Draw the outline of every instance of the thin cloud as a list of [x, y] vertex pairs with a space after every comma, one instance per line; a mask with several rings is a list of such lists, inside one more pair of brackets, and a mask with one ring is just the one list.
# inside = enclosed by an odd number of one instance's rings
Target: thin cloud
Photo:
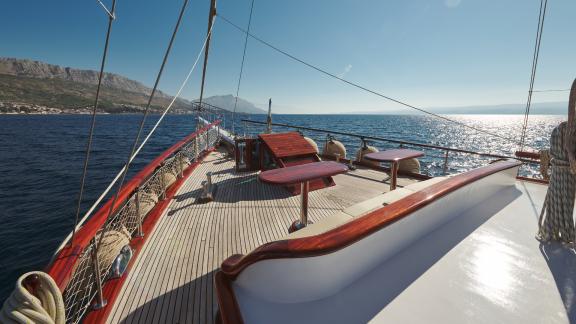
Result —
[[337, 76], [340, 78], [343, 78], [349, 73], [352, 68], [352, 66], [353, 65], [349, 64], [345, 66], [343, 72]]
[[454, 8], [460, 5], [461, 1], [462, 0], [445, 0], [444, 2], [446, 7], [450, 8]]

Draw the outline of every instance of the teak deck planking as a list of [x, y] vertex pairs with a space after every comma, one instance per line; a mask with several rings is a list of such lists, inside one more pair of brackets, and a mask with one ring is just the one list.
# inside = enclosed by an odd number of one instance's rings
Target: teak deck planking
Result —
[[[233, 161], [220, 152], [213, 152], [197, 167], [181, 188], [151, 233], [144, 233], [150, 236], [134, 264], [114, 305], [107, 305], [112, 308], [107, 323], [213, 323], [217, 307], [216, 297], [213, 285], [213, 276], [223, 260], [233, 254], [240, 253], [245, 254], [262, 244], [280, 239], [285, 236], [291, 223], [298, 218], [300, 197], [291, 195], [281, 187], [259, 183], [255, 172], [235, 173]], [[317, 221], [333, 214], [353, 204], [373, 197], [387, 190], [388, 186], [380, 181], [388, 176], [384, 173], [366, 169], [360, 169], [349, 173], [336, 176], [336, 186], [316, 191], [310, 193], [309, 216], [312, 221]], [[215, 201], [205, 204], [194, 204], [207, 171], [213, 172], [213, 181], [217, 186]], [[402, 177], [399, 184], [406, 185], [415, 181]]]

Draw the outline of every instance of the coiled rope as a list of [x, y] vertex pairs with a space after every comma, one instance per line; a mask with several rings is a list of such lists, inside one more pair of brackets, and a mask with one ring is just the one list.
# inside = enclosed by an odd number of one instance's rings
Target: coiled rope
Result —
[[[65, 309], [62, 295], [58, 287], [52, 278], [48, 274], [38, 271], [23, 274], [17, 281], [15, 289], [5, 302], [0, 313], [0, 323], [7, 324], [19, 323], [20, 324], [28, 324], [32, 323], [41, 324], [65, 324]], [[35, 293], [30, 292], [29, 289]]]
[[566, 243], [574, 242], [575, 234], [574, 229], [575, 229], [573, 217], [574, 201], [576, 194], [576, 119], [576, 80], [574, 80], [571, 90], [569, 102], [569, 106], [568, 121], [562, 123], [553, 130], [550, 141], [550, 164], [551, 172], [549, 185], [544, 204], [539, 219], [539, 230], [536, 237], [539, 240], [544, 242], [554, 240]]

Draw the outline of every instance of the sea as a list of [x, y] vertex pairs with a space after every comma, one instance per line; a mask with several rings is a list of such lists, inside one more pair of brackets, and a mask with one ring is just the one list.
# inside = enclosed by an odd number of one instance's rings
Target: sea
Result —
[[[10, 294], [18, 277], [28, 271], [44, 269], [56, 249], [73, 227], [88, 133], [91, 117], [87, 115], [0, 115], [0, 304]], [[456, 123], [424, 115], [273, 115], [273, 122], [382, 138], [443, 146], [485, 153], [512, 155], [517, 149], [524, 115], [449, 115]], [[97, 119], [82, 208], [83, 213], [103, 191], [126, 160], [142, 117], [138, 115], [98, 115]], [[165, 149], [194, 130], [196, 123], [193, 115], [168, 115], [131, 166], [129, 176], [134, 174]], [[547, 148], [551, 131], [566, 117], [554, 115], [530, 115], [526, 144], [526, 148], [537, 149]], [[233, 124], [231, 116], [224, 116], [224, 126], [240, 135], [253, 135], [263, 131], [264, 127], [241, 120], [265, 121], [265, 115], [237, 116]], [[461, 153], [449, 153], [448, 173], [462, 172], [488, 163], [491, 158]], [[421, 160], [421, 172], [431, 175], [443, 175], [444, 150], [424, 149], [426, 155]], [[362, 144], [358, 137], [333, 135], [347, 147], [347, 156], [353, 156]], [[322, 147], [328, 136], [322, 132], [303, 131], [304, 135], [313, 139]], [[398, 147], [397, 143], [369, 140], [368, 144], [383, 150]], [[513, 140], [504, 139], [464, 127], [460, 123], [484, 130]], [[522, 175], [537, 176], [537, 167], [522, 168]], [[148, 131], [159, 116], [148, 116], [144, 131]], [[273, 131], [280, 132], [294, 129], [274, 126]]]

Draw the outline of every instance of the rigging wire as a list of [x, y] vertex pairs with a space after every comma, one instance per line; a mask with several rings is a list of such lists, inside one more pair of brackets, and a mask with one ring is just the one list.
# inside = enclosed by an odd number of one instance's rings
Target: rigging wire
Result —
[[566, 92], [572, 90], [570, 89], [548, 89], [544, 90], [536, 90], [528, 91], [533, 93], [542, 92]]
[[[109, 209], [108, 214], [106, 219], [109, 219], [113, 213], [114, 207], [117, 201], [131, 163], [132, 157], [136, 149], [150, 109], [151, 104], [155, 94], [165, 66], [181, 22], [186, 8], [188, 4], [189, 0], [184, 0], [184, 2], [181, 9], [168, 46], [164, 55], [162, 63], [150, 95], [141, 121], [137, 133], [126, 161], [124, 170], [122, 173], [121, 179], [117, 187], [117, 189]], [[101, 243], [105, 235], [101, 235], [96, 245], [96, 252], [100, 247]], [[104, 226], [104, 231], [109, 226], [109, 222]]]
[[406, 103], [402, 101], [385, 95], [381, 93], [340, 77], [303, 60], [279, 48], [251, 33], [231, 21], [224, 16], [217, 14], [221, 19], [242, 32], [264, 45], [290, 58], [295, 61], [307, 66], [321, 73], [357, 88], [377, 96], [404, 106], [421, 112], [429, 115], [464, 127], [469, 129], [508, 141], [508, 142], [518, 144], [518, 141], [511, 138], [473, 126], [449, 118]]
[[239, 91], [241, 83], [243, 72], [248, 41], [251, 24], [252, 17], [254, 4], [254, 0], [251, 1], [250, 13], [247, 27], [247, 31], [245, 35], [245, 39], [242, 59], [241, 63], [239, 76], [238, 80], [235, 100], [232, 117], [232, 133], [235, 134], [235, 117], [237, 106]]
[[80, 187], [75, 217], [75, 222], [71, 236], [71, 245], [74, 239], [81, 209], [86, 178], [92, 145], [96, 119], [97, 109], [99, 101], [102, 80], [104, 76], [104, 69], [107, 56], [112, 25], [115, 18], [115, 14], [116, 0], [113, 0], [112, 5], [111, 12], [99, 1], [98, 1], [104, 8], [108, 15], [108, 25], [106, 35], [104, 48], [102, 56], [95, 98], [93, 107], [89, 134], [87, 142], [82, 174], [80, 183]]
[[527, 101], [525, 111], [522, 129], [521, 128], [520, 150], [524, 150], [526, 135], [527, 130], [532, 98], [533, 90], [537, 68], [538, 61], [541, 42], [542, 37], [547, 6], [548, 0], [541, 0], [540, 5], [537, 30], [534, 48], [533, 58], [530, 81]]
[[[149, 132], [138, 148], [131, 157], [130, 162], [132, 162], [155, 131], [159, 125], [180, 95], [196, 67], [203, 52], [204, 52], [209, 34], [211, 34], [214, 24], [213, 22], [209, 33], [205, 39], [202, 47], [198, 53], [195, 60], [186, 77], [182, 83], [178, 91], [171, 101], [169, 105], [166, 107], [161, 116], [157, 121], [154, 126]], [[115, 177], [104, 191], [93, 204], [80, 221], [81, 222], [76, 221], [74, 230], [78, 230], [78, 226], [83, 223], [92, 213], [95, 209], [105, 197], [115, 184], [123, 173], [126, 167], [127, 166], [123, 166], [123, 168], [117, 173]], [[62, 246], [68, 242], [68, 238], [63, 242], [65, 242]], [[223, 109], [218, 107], [216, 108]]]

